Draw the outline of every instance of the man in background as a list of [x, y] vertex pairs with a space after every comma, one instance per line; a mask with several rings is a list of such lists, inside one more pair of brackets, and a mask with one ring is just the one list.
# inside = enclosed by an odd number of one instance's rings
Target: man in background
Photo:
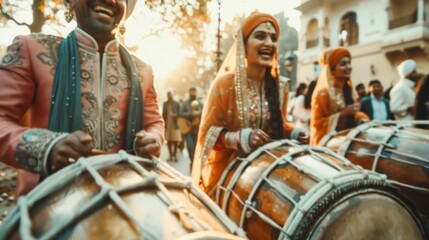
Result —
[[378, 120], [383, 121], [391, 119], [390, 114], [391, 116], [389, 104], [389, 101], [383, 97], [383, 86], [379, 80], [371, 80], [369, 84], [369, 89], [370, 95], [362, 98], [360, 102], [361, 106], [361, 111], [368, 115], [371, 120]]
[[197, 91], [195, 87], [189, 88], [189, 99], [185, 100], [181, 106], [180, 117], [186, 120], [186, 124], [185, 128], [187, 128], [187, 132], [182, 131], [191, 163], [190, 162], [190, 166], [192, 166], [198, 134], [199, 124], [202, 111], [203, 105], [197, 98]]
[[359, 103], [361, 99], [365, 97], [366, 95], [367, 97], [366, 88], [365, 90], [365, 85], [363, 83], [359, 83], [359, 84], [355, 86], [356, 94], [357, 94], [357, 98], [355, 99], [356, 103]]
[[390, 109], [394, 116], [395, 120], [414, 120], [413, 113], [413, 107], [416, 95], [415, 90], [415, 85], [420, 77], [416, 70], [416, 62], [411, 59], [407, 59], [398, 65], [397, 69], [400, 79], [398, 83], [393, 87], [390, 93]]

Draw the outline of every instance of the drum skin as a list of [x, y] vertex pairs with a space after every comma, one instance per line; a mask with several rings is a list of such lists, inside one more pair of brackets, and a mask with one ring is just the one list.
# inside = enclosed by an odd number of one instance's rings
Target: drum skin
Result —
[[382, 124], [373, 124], [363, 125], [353, 129], [328, 136], [320, 144], [329, 147], [355, 164], [382, 174], [386, 174], [389, 180], [401, 190], [401, 193], [411, 200], [426, 221], [426, 227], [429, 231], [429, 130], [420, 129], [398, 123]]
[[[28, 234], [36, 238], [61, 239], [213, 239], [243, 239], [233, 235], [233, 230], [244, 238], [244, 232], [235, 226], [214, 203], [204, 200], [209, 198], [193, 186], [191, 181], [173, 169], [168, 168], [167, 164], [161, 165], [150, 164], [150, 160], [130, 162], [126, 161], [115, 161], [124, 157], [130, 159], [145, 160], [125, 154], [109, 154], [79, 160], [76, 166], [70, 166], [45, 179], [37, 188], [19, 201], [17, 206], [4, 222], [0, 231], [0, 239], [27, 239], [26, 232], [21, 230], [28, 227]], [[28, 224], [22, 219], [22, 214], [28, 214]], [[59, 225], [63, 226], [61, 230], [51, 231]], [[87, 165], [93, 168], [88, 170]]]
[[[219, 182], [216, 201], [232, 220], [246, 231], [249, 239], [403, 239], [425, 239], [425, 233], [421, 222], [411, 205], [393, 186], [383, 180], [383, 176], [376, 174], [368, 178], [368, 171], [358, 168], [327, 149], [317, 150], [310, 147], [301, 147], [284, 140], [280, 143], [276, 142], [266, 145], [244, 159], [238, 159], [230, 164]], [[386, 211], [386, 206], [395, 211]], [[329, 180], [336, 183], [329, 185]]]

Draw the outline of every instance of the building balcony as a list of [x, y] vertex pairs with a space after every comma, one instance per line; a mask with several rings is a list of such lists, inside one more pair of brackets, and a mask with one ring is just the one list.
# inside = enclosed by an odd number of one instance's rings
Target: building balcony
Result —
[[323, 46], [326, 47], [330, 47], [330, 39], [329, 38], [325, 38], [324, 36], [323, 41]]
[[384, 35], [382, 39], [382, 47], [385, 49], [397, 48], [398, 47], [400, 48], [411, 43], [411, 44], [417, 41], [424, 40], [426, 41], [429, 40], [429, 27], [422, 22], [420, 23], [416, 22], [409, 24], [405, 25], [388, 30]]
[[306, 42], [306, 46], [307, 50], [309, 48], [317, 47], [319, 43], [319, 38], [316, 39], [311, 40], [307, 40]]
[[399, 27], [408, 25], [416, 22], [417, 20], [417, 11], [414, 12], [414, 13], [410, 15], [397, 18], [395, 18], [389, 21], [389, 29], [399, 28], [397, 27]]

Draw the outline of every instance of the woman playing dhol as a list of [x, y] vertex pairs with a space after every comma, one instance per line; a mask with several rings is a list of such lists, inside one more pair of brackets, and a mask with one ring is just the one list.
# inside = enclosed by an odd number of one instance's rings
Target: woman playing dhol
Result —
[[212, 194], [215, 185], [228, 163], [240, 155], [245, 155], [272, 140], [288, 138], [296, 139], [302, 143], [308, 143], [308, 135], [304, 130], [296, 128], [291, 124], [287, 123], [285, 117], [287, 101], [288, 88], [286, 83], [279, 81], [277, 57], [277, 46], [280, 33], [278, 24], [273, 16], [262, 13], [254, 13], [244, 20], [238, 32], [234, 43], [228, 54], [209, 91], [204, 105], [192, 173], [194, 182], [198, 183], [207, 193]]
[[311, 139], [310, 144], [318, 144], [324, 135], [332, 131], [338, 131], [356, 127], [360, 122], [365, 122], [370, 120], [366, 114], [359, 112], [360, 106], [354, 103], [352, 96], [352, 84], [350, 78], [352, 69], [351, 64], [351, 54], [346, 48], [335, 48], [326, 51], [321, 55], [319, 61], [323, 68], [319, 76], [316, 87], [313, 94], [310, 121], [311, 125], [310, 127]]

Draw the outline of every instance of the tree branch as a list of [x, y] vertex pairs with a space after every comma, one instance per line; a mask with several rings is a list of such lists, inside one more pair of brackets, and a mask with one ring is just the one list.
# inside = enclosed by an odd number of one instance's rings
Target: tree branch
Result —
[[25, 26], [29, 27], [29, 24], [28, 24], [24, 22], [20, 22], [18, 21], [6, 12], [4, 10], [2, 5], [0, 5], [0, 12], [6, 19], [11, 20], [16, 23], [16, 24], [21, 26]]

